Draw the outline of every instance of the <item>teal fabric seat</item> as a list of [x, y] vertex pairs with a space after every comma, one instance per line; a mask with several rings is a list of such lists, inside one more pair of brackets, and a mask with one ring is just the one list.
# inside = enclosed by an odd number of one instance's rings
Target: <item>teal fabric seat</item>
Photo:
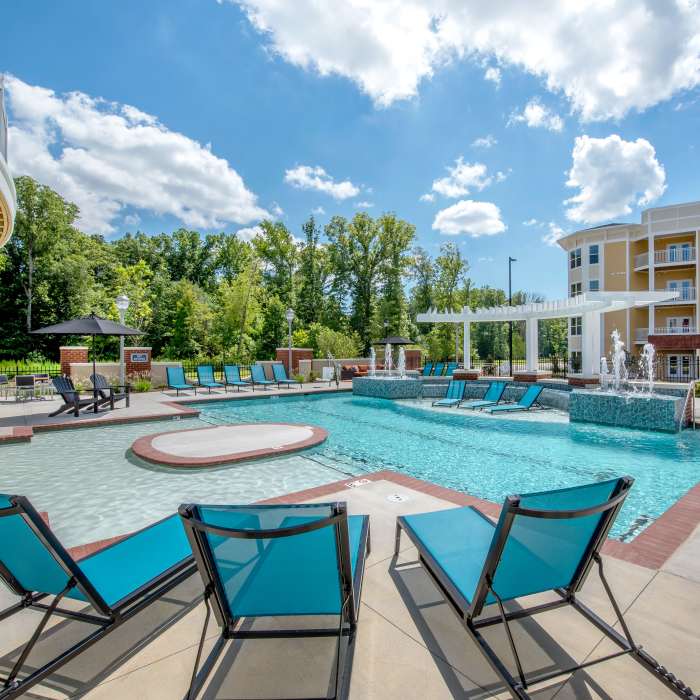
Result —
[[301, 387], [301, 382], [288, 378], [285, 366], [281, 363], [272, 365], [273, 375], [275, 382], [276, 380], [278, 387], [285, 384], [288, 388], [292, 385], [295, 385]]
[[445, 368], [445, 363], [443, 362], [437, 362], [434, 367], [434, 372], [433, 376], [442, 376], [443, 372]]
[[220, 383], [215, 380], [213, 365], [198, 365], [197, 368], [198, 382], [200, 387], [207, 388], [210, 394], [213, 388], [224, 388], [224, 384]]
[[[405, 532], [417, 549], [422, 565], [459, 618], [467, 633], [514, 699], [531, 700], [528, 690], [530, 683], [541, 683], [623, 655], [629, 655], [682, 698], [698, 697], [635, 641], [606, 576], [601, 549], [633, 483], [632, 478], [625, 477], [573, 487], [506, 497], [496, 523], [470, 507], [398, 517], [394, 557], [399, 557], [401, 532]], [[615, 644], [616, 652], [564, 668], [525, 669], [518, 648], [528, 636], [528, 624], [521, 625], [523, 632], [517, 636], [511, 631], [510, 622], [570, 606]], [[616, 628], [586, 606], [577, 595], [594, 565], [617, 618]], [[481, 630], [502, 625], [507, 638], [501, 647], [509, 650], [512, 659], [502, 660], [487, 637]], [[544, 601], [528, 607], [525, 599], [531, 595], [550, 593]], [[563, 634], [573, 630], [570, 619], [558, 628]], [[503, 604], [516, 599], [519, 605], [507, 608]], [[491, 609], [482, 616], [485, 606], [493, 605]], [[500, 688], [489, 688], [496, 695]]]
[[496, 405], [500, 402], [505, 391], [507, 384], [508, 383], [496, 381], [498, 382], [490, 382], [487, 390], [482, 399], [468, 401], [460, 403], [460, 408], [465, 408], [474, 410]]
[[465, 380], [450, 380], [445, 397], [432, 403], [433, 406], [450, 407], [459, 405], [463, 397], [466, 385]]
[[431, 362], [426, 362], [426, 363], [423, 368], [422, 372], [422, 376], [430, 376], [432, 372], [433, 368], [433, 363]]
[[188, 383], [185, 377], [184, 369], [181, 367], [166, 367], [167, 384], [168, 388], [176, 390], [177, 395], [179, 396], [179, 391], [194, 390], [195, 395], [197, 390], [196, 386]]
[[225, 389], [229, 386], [235, 386], [239, 392], [242, 387], [251, 386], [251, 382], [243, 380], [240, 375], [240, 367], [237, 365], [224, 365], [224, 383]]
[[453, 376], [454, 372], [458, 367], [458, 362], [449, 362], [446, 367], [445, 375], [450, 377]]
[[251, 379], [253, 386], [258, 385], [262, 386], [266, 389], [270, 385], [277, 383], [275, 381], [269, 380], [266, 378], [263, 366], [255, 364], [251, 366]]
[[[211, 605], [222, 634], [200, 672], [197, 660], [189, 697], [194, 698], [228, 639], [266, 637], [278, 635], [293, 637], [338, 636], [336, 664], [340, 662], [342, 640], [347, 637], [349, 645], [354, 642], [366, 556], [369, 551], [369, 516], [347, 516], [345, 503], [325, 504], [221, 506], [215, 505], [182, 505], [179, 511], [198, 564], [204, 586], [207, 614], [197, 656], [199, 661]], [[337, 616], [338, 620], [331, 627], [294, 629], [288, 625], [279, 630], [270, 630], [268, 625], [256, 632], [257, 625], [239, 625], [241, 619], [293, 617]], [[336, 675], [336, 698], [342, 678]], [[352, 654], [345, 653], [345, 664], [352, 662]]]
[[[195, 572], [192, 551], [179, 517], [174, 515], [139, 531], [79, 561], [75, 560], [61, 544], [39, 513], [25, 497], [0, 494], [0, 578], [21, 601], [0, 612], [0, 622], [30, 607], [41, 613], [36, 630], [24, 648], [26, 653], [20, 654], [0, 688], [0, 700], [8, 700], [25, 696], [28, 690], [100, 639], [143, 610]], [[96, 628], [83, 637], [78, 633], [72, 646], [55, 657], [40, 665], [26, 662], [34, 646], [42, 640], [41, 632], [51, 617], [59, 612], [62, 616]], [[64, 597], [89, 603], [92, 609], [76, 611], [59, 606]]]
[[543, 390], [543, 387], [539, 385], [531, 385], [525, 392], [518, 402], [513, 404], [495, 405], [484, 409], [491, 413], [521, 411], [526, 410], [528, 411], [536, 404], [539, 397]]

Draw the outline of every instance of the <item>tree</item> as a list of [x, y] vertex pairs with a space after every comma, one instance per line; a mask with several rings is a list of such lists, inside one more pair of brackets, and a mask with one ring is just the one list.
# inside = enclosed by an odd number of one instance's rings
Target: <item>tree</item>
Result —
[[301, 227], [305, 237], [305, 242], [299, 254], [300, 262], [298, 274], [299, 280], [299, 293], [296, 305], [297, 320], [305, 326], [318, 321], [322, 318], [324, 303], [324, 292], [322, 270], [321, 250], [319, 246], [320, 232], [312, 215]]
[[272, 359], [275, 357], [276, 349], [285, 345], [284, 341], [287, 330], [287, 322], [285, 316], [286, 306], [278, 296], [270, 296], [266, 301], [262, 310], [262, 322], [256, 346], [256, 355], [257, 359]]
[[297, 259], [297, 252], [296, 245], [292, 236], [285, 226], [280, 222], [263, 221], [260, 225], [262, 233], [253, 239], [252, 244], [256, 254], [261, 263], [264, 284], [270, 293], [277, 297], [286, 308], [294, 305], [294, 275]]

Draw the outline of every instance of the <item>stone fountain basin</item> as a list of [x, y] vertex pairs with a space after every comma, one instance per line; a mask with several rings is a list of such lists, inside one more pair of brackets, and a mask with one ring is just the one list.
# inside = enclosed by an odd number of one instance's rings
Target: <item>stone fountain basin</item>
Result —
[[353, 377], [353, 394], [357, 395], [377, 398], [394, 399], [415, 399], [421, 396], [422, 388], [422, 384], [420, 380], [417, 376], [407, 375], [405, 378], [377, 376], [373, 377]]
[[570, 421], [603, 424], [645, 430], [668, 432], [678, 432], [683, 426], [683, 412], [685, 405], [685, 396], [654, 394], [609, 393], [604, 391], [579, 389], [572, 392], [569, 399], [569, 413]]

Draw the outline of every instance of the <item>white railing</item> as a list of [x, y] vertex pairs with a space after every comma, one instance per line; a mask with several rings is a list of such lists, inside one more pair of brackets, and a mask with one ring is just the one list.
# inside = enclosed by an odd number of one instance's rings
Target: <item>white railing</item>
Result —
[[654, 256], [654, 265], [696, 262], [696, 247], [688, 247], [686, 248], [681, 248], [661, 250], [655, 251]]
[[660, 303], [670, 304], [689, 301], [695, 301], [697, 298], [696, 287], [677, 287], [675, 288], [667, 288], [660, 291], [678, 292], [678, 297], [674, 299]]
[[667, 326], [657, 327], [653, 330], [655, 335], [675, 335], [694, 334], [698, 332], [695, 325], [689, 326]]
[[639, 328], [635, 329], [635, 342], [647, 342], [648, 337], [649, 333], [649, 328]]
[[645, 252], [634, 256], [634, 268], [638, 268], [650, 265], [649, 264], [649, 252]]

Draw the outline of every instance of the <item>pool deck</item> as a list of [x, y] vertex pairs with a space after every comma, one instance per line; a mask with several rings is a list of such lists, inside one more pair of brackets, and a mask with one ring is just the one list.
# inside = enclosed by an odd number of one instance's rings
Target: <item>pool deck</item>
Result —
[[[449, 508], [465, 495], [385, 472], [367, 480], [345, 481], [278, 498], [270, 502], [347, 501], [350, 513], [370, 514], [372, 549], [367, 565], [349, 695], [350, 700], [380, 699], [505, 698], [509, 697], [417, 561], [415, 550], [404, 536], [398, 559], [393, 558], [396, 515]], [[198, 598], [202, 583], [193, 575], [146, 614], [138, 616], [32, 691], [31, 697], [50, 698], [82, 697], [92, 700], [158, 700], [184, 697], [205, 612]], [[636, 641], [697, 692], [700, 678], [700, 531], [696, 531], [660, 569], [652, 569], [604, 556], [608, 576]], [[326, 692], [332, 668], [332, 648], [329, 641], [265, 640], [238, 642], [226, 650], [201, 698], [264, 698], [321, 695]], [[513, 625], [514, 635], [527, 672], [600, 657], [612, 649], [596, 629], [565, 608]], [[530, 689], [534, 699], [660, 700], [676, 697], [629, 657], [621, 657]], [[25, 612], [4, 628], [0, 649], [2, 656], [18, 648], [38, 619], [37, 613]], [[612, 624], [615, 619], [596, 572], [592, 572], [579, 597]], [[54, 650], [73, 637], [75, 624], [60, 621], [45, 632], [43, 642]], [[490, 641], [505, 660], [510, 658], [504, 630], [495, 628], [487, 634]], [[218, 633], [214, 622], [209, 623], [206, 650], [210, 649]], [[12, 597], [0, 589], [0, 606], [10, 602]], [[6, 671], [8, 657], [4, 657], [0, 673]], [[496, 506], [489, 504], [488, 515], [495, 515]]]

